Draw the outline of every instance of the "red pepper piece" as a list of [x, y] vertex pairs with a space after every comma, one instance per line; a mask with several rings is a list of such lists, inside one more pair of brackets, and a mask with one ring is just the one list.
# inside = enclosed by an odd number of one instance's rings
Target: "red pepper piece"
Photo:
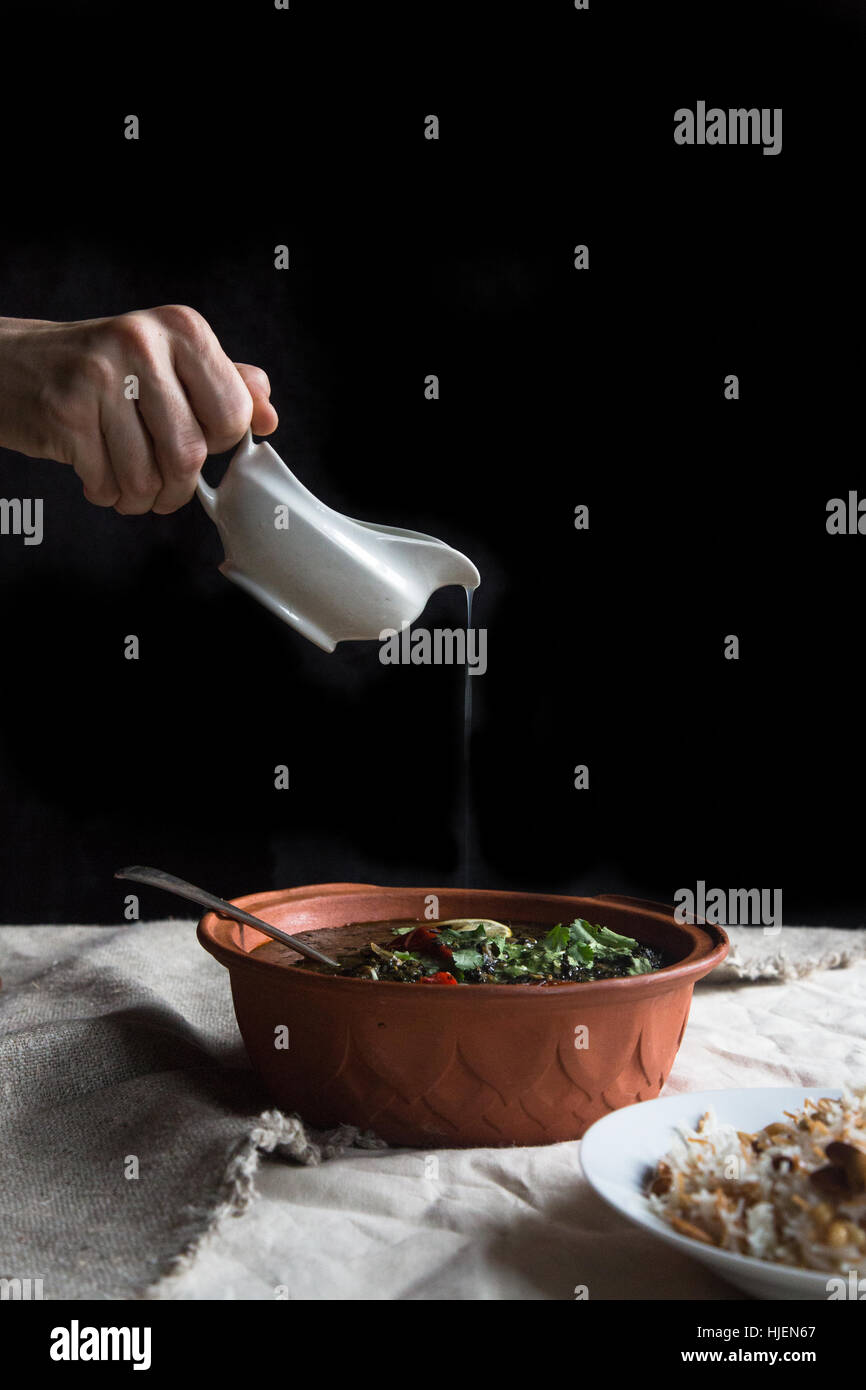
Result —
[[423, 977], [419, 983], [428, 983], [444, 985], [457, 985], [458, 982], [450, 972], [440, 971], [433, 975]]
[[450, 949], [438, 940], [437, 934], [432, 930], [423, 926], [419, 926], [406, 936], [396, 938], [394, 942], [389, 943], [390, 949], [399, 949], [426, 955], [449, 964], [453, 962], [453, 955]]

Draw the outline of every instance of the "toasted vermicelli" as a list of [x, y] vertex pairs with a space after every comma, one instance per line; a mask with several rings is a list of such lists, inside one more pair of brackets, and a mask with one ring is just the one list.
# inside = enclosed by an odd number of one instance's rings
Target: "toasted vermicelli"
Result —
[[716, 1247], [787, 1265], [841, 1274], [866, 1265], [866, 1088], [845, 1091], [841, 1099], [807, 1099], [799, 1112], [788, 1112], [753, 1135], [719, 1122], [711, 1109], [702, 1116], [695, 1130], [685, 1122], [676, 1125], [677, 1137], [659, 1163], [647, 1193], [651, 1209], [681, 1234]]

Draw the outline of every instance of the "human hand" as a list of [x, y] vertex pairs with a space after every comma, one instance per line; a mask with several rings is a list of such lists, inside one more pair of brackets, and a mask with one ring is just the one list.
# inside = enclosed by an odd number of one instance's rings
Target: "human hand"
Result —
[[173, 512], [190, 499], [207, 454], [225, 452], [238, 442], [249, 426], [259, 435], [271, 434], [279, 421], [269, 400], [270, 386], [266, 373], [256, 366], [230, 362], [205, 318], [187, 306], [169, 305], [105, 318], [64, 323], [38, 320], [0, 319], [0, 444], [32, 457], [47, 457], [71, 465], [83, 484], [85, 497], [96, 505], [131, 514]]

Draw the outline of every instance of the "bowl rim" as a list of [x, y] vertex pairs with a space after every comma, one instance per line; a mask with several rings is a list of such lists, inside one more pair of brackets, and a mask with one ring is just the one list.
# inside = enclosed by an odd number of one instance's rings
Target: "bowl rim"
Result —
[[[533, 984], [486, 984], [469, 995], [491, 1001], [515, 996], [566, 1000], [591, 992], [596, 1000], [605, 993], [626, 1000], [633, 993], [662, 993], [705, 976], [726, 957], [730, 943], [724, 928], [699, 918], [694, 924], [675, 922], [671, 905], [619, 894], [603, 894], [586, 896], [530, 893], [522, 890], [442, 888], [345, 883], [330, 883], [240, 895], [227, 901], [267, 920], [268, 906], [289, 903], [301, 905], [321, 898], [352, 897], [360, 894], [403, 895], [409, 892], [420, 896], [454, 894], [462, 896], [532, 898], [549, 904], [604, 903], [632, 907], [643, 916], [661, 920], [673, 926], [691, 942], [691, 949], [679, 962], [645, 974], [592, 981], [561, 982], [547, 990]], [[300, 969], [287, 976], [286, 967], [267, 960], [255, 960], [255, 951], [243, 951], [230, 937], [236, 923], [210, 910], [201, 917], [196, 930], [200, 944], [230, 971], [240, 966], [260, 972], [280, 971], [285, 977], [310, 989], [373, 991], [381, 996], [381, 991], [412, 991], [417, 998], [417, 982], [373, 981]], [[466, 998], [465, 991], [435, 990], [424, 991], [424, 998]]]

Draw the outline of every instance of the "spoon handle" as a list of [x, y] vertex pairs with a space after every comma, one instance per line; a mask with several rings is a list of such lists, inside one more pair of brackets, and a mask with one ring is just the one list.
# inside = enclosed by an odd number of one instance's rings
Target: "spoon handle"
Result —
[[274, 926], [230, 903], [200, 888], [162, 870], [145, 866], [130, 866], [116, 872], [114, 878], [133, 881], [162, 889], [207, 908], [223, 916], [254, 928], [312, 960], [337, 968], [339, 964], [323, 953]]

